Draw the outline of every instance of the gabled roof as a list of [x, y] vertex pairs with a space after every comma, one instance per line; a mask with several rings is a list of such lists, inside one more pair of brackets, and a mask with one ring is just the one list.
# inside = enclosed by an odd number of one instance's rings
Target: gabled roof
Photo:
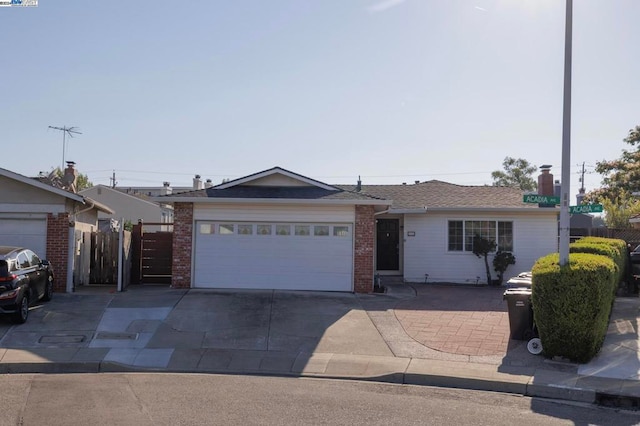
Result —
[[212, 187], [203, 189], [155, 197], [154, 199], [163, 202], [282, 202], [296, 201], [309, 203], [344, 204], [390, 205], [390, 200], [385, 200], [381, 198], [336, 187], [292, 172], [278, 167], [273, 168]]
[[91, 199], [47, 184], [35, 179], [10, 171], [6, 169], [0, 168], [0, 176], [15, 180], [21, 183], [46, 191], [82, 204], [90, 204], [92, 209], [94, 208], [110, 214], [114, 213], [109, 208]]
[[[270, 176], [279, 175], [289, 179], [292, 183], [287, 186], [291, 186], [295, 182], [296, 186], [312, 186], [328, 190], [338, 190], [338, 188], [304, 176], [279, 167], [273, 167], [273, 168], [256, 173], [240, 178], [214, 186], [217, 189], [225, 189], [243, 185], [259, 184], [259, 182]], [[269, 186], [268, 184], [260, 186]]]
[[145, 198], [138, 196], [129, 194], [110, 187], [102, 184], [99, 184], [91, 187], [78, 192], [85, 197], [89, 194], [95, 196], [99, 195], [96, 193], [98, 189], [109, 192], [119, 197], [123, 198], [132, 202], [138, 202], [147, 205], [158, 207], [158, 204]]
[[6, 169], [0, 168], [0, 175], [34, 187], [72, 200], [77, 202], [84, 203], [84, 198], [81, 196], [71, 192], [58, 188], [52, 186], [35, 179], [24, 176]]
[[[407, 185], [362, 185], [359, 193], [382, 198], [393, 200], [392, 210], [415, 209], [502, 209], [525, 208], [538, 209], [537, 204], [527, 204], [523, 203], [524, 192], [518, 188], [494, 186], [464, 186], [436, 180], [431, 180], [425, 182]], [[356, 190], [356, 185], [336, 185], [346, 190]]]

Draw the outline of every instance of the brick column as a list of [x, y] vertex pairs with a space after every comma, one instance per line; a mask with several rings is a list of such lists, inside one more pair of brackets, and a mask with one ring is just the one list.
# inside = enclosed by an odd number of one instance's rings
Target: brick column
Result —
[[174, 210], [173, 241], [172, 280], [172, 288], [191, 288], [192, 249], [193, 225], [193, 203], [174, 203]]
[[47, 220], [46, 258], [51, 264], [55, 273], [54, 292], [66, 292], [67, 273], [69, 240], [69, 213], [59, 213], [55, 216], [51, 213], [47, 213]]
[[354, 262], [354, 291], [357, 293], [370, 293], [373, 291], [374, 269], [374, 246], [375, 242], [374, 237], [375, 226], [374, 207], [365, 205], [357, 205], [355, 208], [355, 226], [354, 233], [355, 239]]

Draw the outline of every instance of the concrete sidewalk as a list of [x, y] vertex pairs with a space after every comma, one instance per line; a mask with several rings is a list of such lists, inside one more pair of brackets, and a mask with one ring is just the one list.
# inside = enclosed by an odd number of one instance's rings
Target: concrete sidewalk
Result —
[[589, 364], [583, 365], [548, 360], [527, 353], [524, 342], [511, 342], [507, 353], [492, 355], [468, 355], [429, 348], [408, 335], [395, 313], [395, 307], [416, 298], [416, 289], [405, 285], [389, 286], [387, 294], [362, 295], [274, 291], [248, 291], [238, 292], [134, 288], [124, 293], [90, 293], [56, 294], [53, 301], [32, 308], [28, 322], [22, 325], [12, 325], [6, 320], [0, 322], [0, 373], [39, 373], [149, 371], [236, 374], [256, 374], [365, 380], [486, 390], [586, 402], [613, 400], [637, 407], [640, 400], [637, 318], [640, 310], [640, 298], [617, 299], [610, 329], [601, 354]]

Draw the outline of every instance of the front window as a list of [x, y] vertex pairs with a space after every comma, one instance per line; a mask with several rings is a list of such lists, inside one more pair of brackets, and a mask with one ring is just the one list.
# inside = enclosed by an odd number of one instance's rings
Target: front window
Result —
[[497, 249], [504, 251], [513, 251], [513, 222], [501, 221], [449, 221], [448, 226], [448, 251], [460, 251], [473, 252], [473, 238], [477, 235], [497, 243]]

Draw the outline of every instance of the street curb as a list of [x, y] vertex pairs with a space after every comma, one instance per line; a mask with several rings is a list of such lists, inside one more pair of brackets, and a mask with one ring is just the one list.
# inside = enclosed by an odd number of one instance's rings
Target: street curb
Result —
[[450, 376], [439, 374], [410, 373], [399, 371], [373, 376], [358, 376], [350, 375], [278, 371], [218, 370], [170, 369], [132, 366], [110, 361], [71, 363], [54, 362], [48, 363], [8, 363], [0, 364], [0, 374], [70, 374], [93, 373], [150, 373], [243, 375], [304, 378], [359, 381], [420, 386], [427, 386], [507, 393], [537, 398], [554, 399], [619, 407], [631, 408], [640, 406], [640, 398], [599, 393], [594, 390], [549, 384], [532, 384], [533, 376], [514, 376], [514, 380], [499, 380], [490, 378]]

